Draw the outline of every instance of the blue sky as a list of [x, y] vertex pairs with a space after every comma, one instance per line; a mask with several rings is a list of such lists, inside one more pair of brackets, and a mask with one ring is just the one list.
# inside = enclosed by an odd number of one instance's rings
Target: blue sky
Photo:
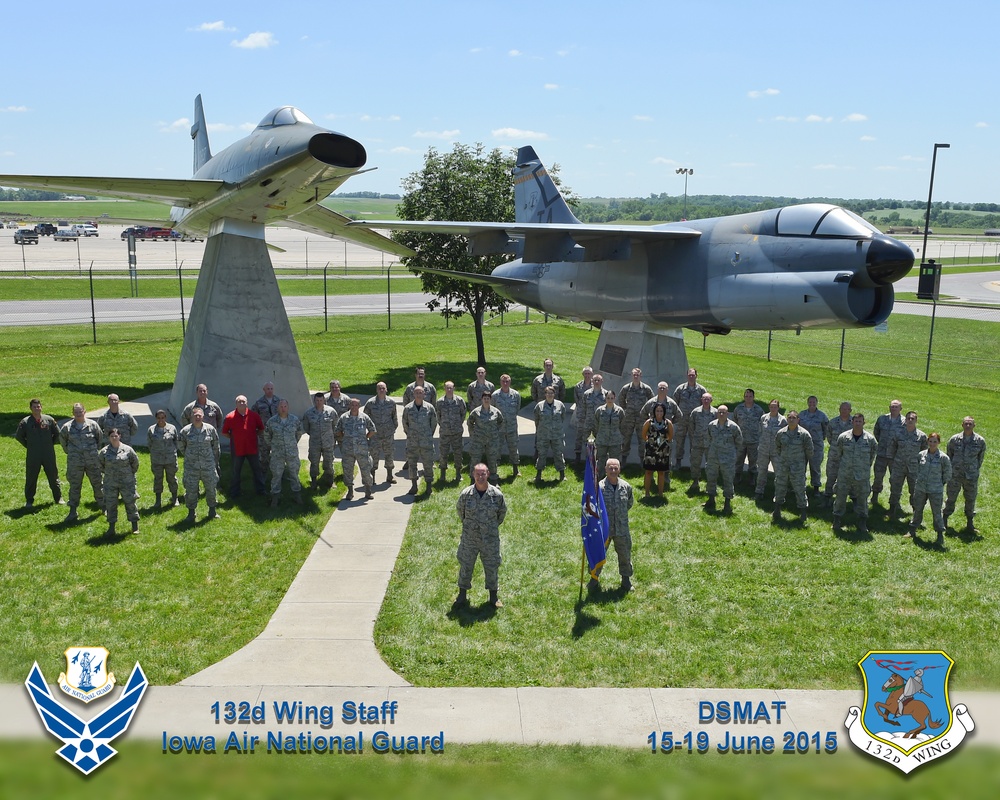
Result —
[[949, 142], [952, 149], [939, 152], [934, 199], [1000, 203], [997, 162], [1000, 109], [996, 101], [996, 43], [1000, 33], [1000, 4], [905, 2], [684, 2], [491, 2], [212, 2], [126, 5], [114, 3], [85, 7], [56, 0], [47, 3], [31, 34], [18, 22], [4, 40], [5, 75], [0, 90], [0, 173], [189, 177], [193, 152], [189, 134], [194, 95], [202, 93], [214, 152], [243, 136], [273, 107], [292, 103], [318, 123], [362, 141], [377, 171], [352, 179], [342, 190], [399, 192], [401, 178], [419, 168], [428, 146], [449, 150], [453, 141], [503, 147], [532, 144], [545, 163], [559, 162], [565, 182], [580, 196], [641, 196], [684, 191], [677, 167], [694, 168], [690, 193], [926, 199], [933, 143]]

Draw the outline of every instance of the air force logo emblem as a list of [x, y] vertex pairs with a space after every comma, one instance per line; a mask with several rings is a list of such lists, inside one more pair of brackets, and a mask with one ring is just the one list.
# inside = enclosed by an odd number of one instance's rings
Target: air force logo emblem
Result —
[[59, 688], [65, 693], [86, 703], [105, 695], [112, 690], [116, 678], [107, 669], [109, 651], [102, 647], [70, 647], [65, 652], [67, 667], [66, 672], [60, 674], [58, 680]]
[[939, 757], [950, 754], [976, 726], [964, 704], [950, 705], [948, 695], [948, 680], [954, 661], [942, 651], [871, 651], [858, 663], [865, 685], [864, 708], [850, 707], [846, 723], [852, 743], [865, 753], [891, 764], [906, 773]]
[[[56, 753], [87, 776], [117, 753], [109, 744], [127, 729], [148, 685], [147, 679], [137, 662], [119, 699], [91, 720], [86, 721], [60, 703], [52, 694], [36, 661], [25, 683], [28, 692], [46, 730], [65, 744]], [[59, 685], [65, 691], [64, 682], [74, 690], [67, 693], [87, 702], [100, 694], [85, 699], [82, 695], [100, 691], [105, 694], [112, 689], [113, 677], [106, 674], [107, 649], [90, 647], [67, 649], [67, 663], [77, 667], [60, 676]], [[85, 654], [90, 658], [89, 677], [83, 664]], [[99, 656], [101, 665], [99, 682], [94, 676], [98, 671], [96, 664]]]

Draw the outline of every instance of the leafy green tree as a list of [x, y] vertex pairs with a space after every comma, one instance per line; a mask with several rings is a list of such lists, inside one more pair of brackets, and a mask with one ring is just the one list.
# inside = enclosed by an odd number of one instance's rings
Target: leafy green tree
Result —
[[[514, 222], [514, 198], [511, 174], [515, 160], [515, 151], [495, 149], [487, 152], [481, 142], [473, 146], [456, 143], [451, 152], [443, 153], [432, 147], [428, 149], [423, 168], [403, 179], [404, 194], [396, 212], [401, 220], [412, 220]], [[488, 275], [499, 265], [512, 259], [511, 254], [469, 255], [466, 237], [444, 234], [401, 231], [393, 235], [394, 239], [416, 251], [416, 256], [403, 259], [405, 265], [420, 276], [423, 290], [436, 296], [426, 304], [447, 318], [457, 318], [468, 312], [474, 323], [479, 364], [486, 364], [483, 325], [487, 313], [503, 313], [511, 304], [487, 285], [467, 282], [421, 271], [427, 267]]]

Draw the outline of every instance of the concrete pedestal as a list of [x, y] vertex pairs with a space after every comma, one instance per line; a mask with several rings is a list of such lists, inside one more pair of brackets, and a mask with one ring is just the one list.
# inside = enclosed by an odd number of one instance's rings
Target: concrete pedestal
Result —
[[631, 379], [631, 370], [637, 366], [643, 371], [643, 381], [655, 389], [657, 382], [664, 380], [673, 388], [686, 380], [688, 365], [682, 331], [677, 329], [650, 329], [643, 323], [615, 321], [604, 321], [591, 363], [595, 372], [604, 375], [604, 388], [618, 390]]
[[227, 413], [235, 408], [235, 396], [245, 394], [251, 404], [262, 394], [261, 387], [269, 380], [275, 384], [277, 395], [290, 401], [290, 412], [299, 415], [311, 405], [308, 388], [264, 238], [264, 226], [224, 219], [214, 225], [207, 242], [169, 405], [170, 411], [178, 421], [183, 408], [195, 398], [195, 385], [206, 383], [210, 397]]

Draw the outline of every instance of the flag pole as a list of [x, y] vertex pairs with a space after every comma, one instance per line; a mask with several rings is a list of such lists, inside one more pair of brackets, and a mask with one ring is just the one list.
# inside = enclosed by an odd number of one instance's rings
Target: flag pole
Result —
[[580, 579], [580, 586], [578, 602], [582, 601], [583, 595], [583, 591], [584, 577], [586, 565], [586, 550], [585, 546], [582, 546], [581, 568]]

